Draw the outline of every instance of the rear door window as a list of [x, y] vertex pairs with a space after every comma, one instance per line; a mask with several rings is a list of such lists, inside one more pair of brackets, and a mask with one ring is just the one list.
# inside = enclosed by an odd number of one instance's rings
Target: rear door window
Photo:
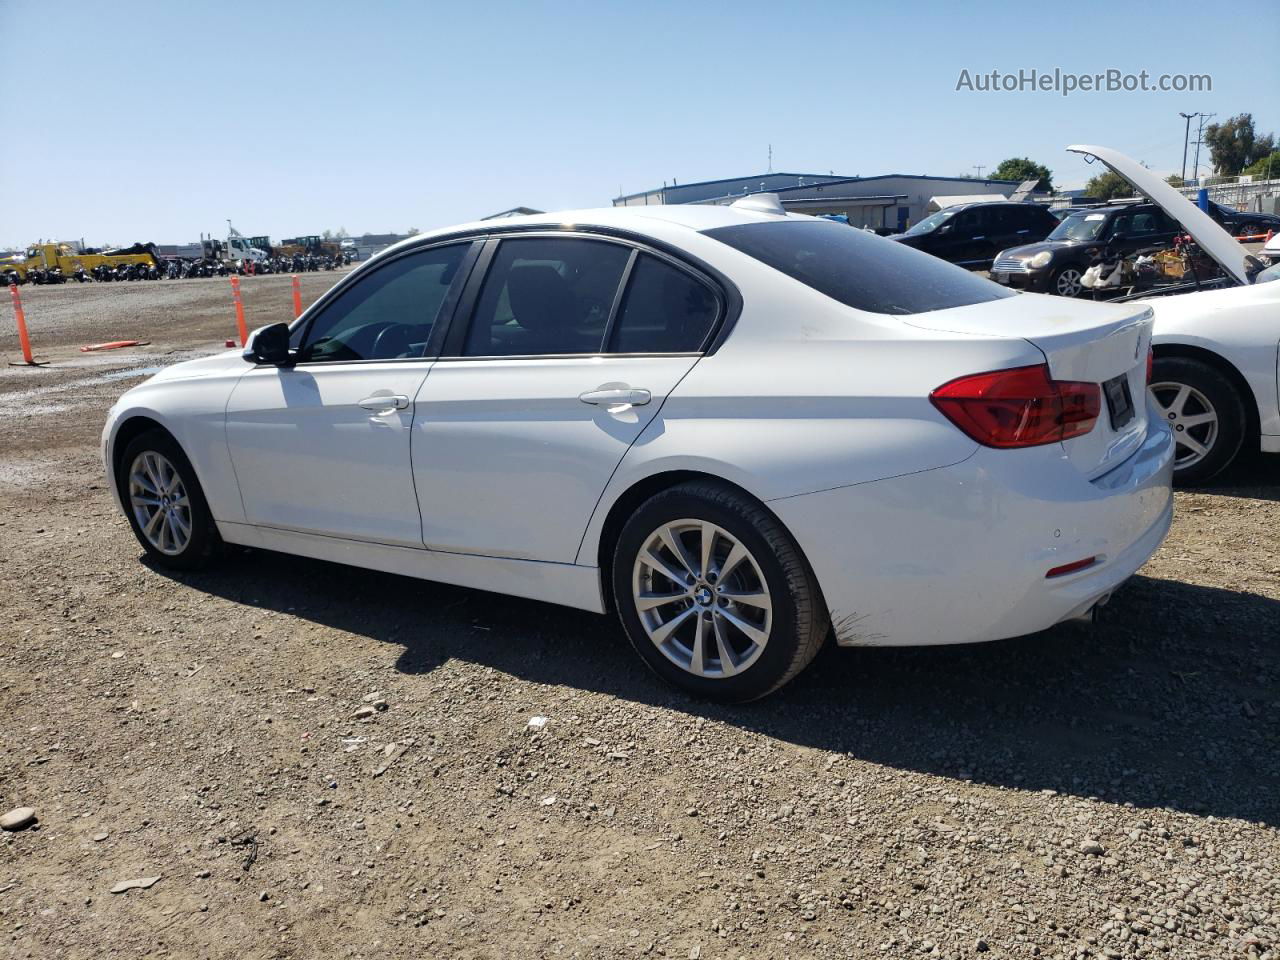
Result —
[[526, 356], [594, 354], [602, 352], [607, 322], [631, 249], [618, 243], [582, 238], [527, 237], [501, 240], [486, 276], [475, 307], [463, 351], [464, 356]]
[[719, 299], [710, 287], [686, 271], [647, 253], [640, 253], [632, 270], [619, 313], [614, 322], [607, 349], [615, 353], [683, 353], [700, 351], [718, 316]]
[[868, 312], [905, 315], [989, 302], [1016, 294], [976, 274], [905, 245], [845, 225], [822, 220], [790, 219], [784, 221], [751, 223], [711, 229], [704, 233], [843, 304]]

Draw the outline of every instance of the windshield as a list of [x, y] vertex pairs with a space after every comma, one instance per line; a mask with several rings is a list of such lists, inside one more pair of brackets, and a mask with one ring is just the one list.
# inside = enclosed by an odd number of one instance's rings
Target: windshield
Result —
[[706, 230], [705, 234], [736, 249], [839, 302], [860, 310], [884, 314], [903, 315], [970, 305], [1017, 295], [982, 277], [906, 245], [834, 222], [811, 218], [745, 224]]
[[912, 236], [930, 232], [954, 216], [955, 211], [943, 210], [930, 215], [908, 229], [904, 235]]
[[1098, 238], [1102, 232], [1108, 219], [1106, 214], [1093, 212], [1078, 212], [1066, 218], [1050, 233], [1047, 239], [1052, 240], [1065, 240], [1086, 241]]

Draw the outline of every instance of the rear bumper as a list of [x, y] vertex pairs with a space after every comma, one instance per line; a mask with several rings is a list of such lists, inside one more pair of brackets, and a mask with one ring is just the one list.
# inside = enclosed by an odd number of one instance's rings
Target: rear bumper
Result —
[[[802, 545], [824, 593], [840, 645], [895, 646], [934, 645], [987, 641], [1033, 633], [1085, 613], [1137, 571], [1163, 542], [1172, 521], [1172, 436], [1164, 423], [1154, 422], [1137, 452], [1103, 476], [1090, 481], [1071, 468], [1059, 446], [1023, 452], [982, 449], [967, 461], [947, 468], [770, 502], [770, 506]], [[1048, 570], [1090, 557], [1099, 558], [1090, 567], [1047, 580]]]

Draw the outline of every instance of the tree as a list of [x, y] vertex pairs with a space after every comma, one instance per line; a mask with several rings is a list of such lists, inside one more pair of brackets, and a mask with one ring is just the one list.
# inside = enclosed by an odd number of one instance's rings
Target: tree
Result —
[[1124, 179], [1114, 172], [1107, 170], [1091, 178], [1085, 186], [1087, 196], [1107, 201], [1120, 197], [1127, 197], [1132, 195], [1132, 189]]
[[1211, 161], [1217, 174], [1228, 176], [1238, 175], [1247, 167], [1272, 153], [1276, 148], [1274, 134], [1258, 135], [1255, 130], [1252, 115], [1248, 113], [1241, 113], [1220, 124], [1210, 124], [1204, 129], [1203, 140], [1210, 150]]
[[407, 232], [407, 236], [417, 236], [420, 232], [419, 228], [415, 227], [410, 227]]
[[1242, 170], [1241, 173], [1250, 175], [1258, 179], [1273, 179], [1280, 178], [1280, 150], [1275, 150], [1269, 154], [1261, 157]]
[[322, 238], [327, 241], [333, 239], [333, 232], [329, 229], [325, 229], [322, 233]]
[[1033, 179], [1038, 181], [1037, 188], [1047, 191], [1053, 191], [1052, 174], [1050, 169], [1025, 157], [1014, 157], [1002, 161], [994, 170], [990, 176], [994, 179], [1008, 180], [1020, 182]]
[[1177, 174], [1171, 174], [1166, 178], [1166, 182], [1170, 185], [1176, 188], [1182, 188], [1185, 184], [1183, 178]]

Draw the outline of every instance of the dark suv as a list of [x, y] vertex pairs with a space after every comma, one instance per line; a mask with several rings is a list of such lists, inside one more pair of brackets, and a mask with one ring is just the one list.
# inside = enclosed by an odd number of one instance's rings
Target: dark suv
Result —
[[1083, 292], [1081, 278], [1098, 252], [1109, 249], [1122, 255], [1131, 255], [1141, 250], [1168, 248], [1182, 229], [1158, 207], [1149, 203], [1129, 203], [1081, 210], [1065, 218], [1042, 242], [1012, 247], [1000, 253], [992, 264], [991, 279], [1018, 289], [1075, 297]]
[[1040, 240], [1049, 234], [1058, 224], [1058, 220], [1039, 204], [993, 201], [959, 204], [948, 207], [923, 219], [905, 232], [890, 238], [969, 269], [989, 269], [996, 253], [1010, 245]]

